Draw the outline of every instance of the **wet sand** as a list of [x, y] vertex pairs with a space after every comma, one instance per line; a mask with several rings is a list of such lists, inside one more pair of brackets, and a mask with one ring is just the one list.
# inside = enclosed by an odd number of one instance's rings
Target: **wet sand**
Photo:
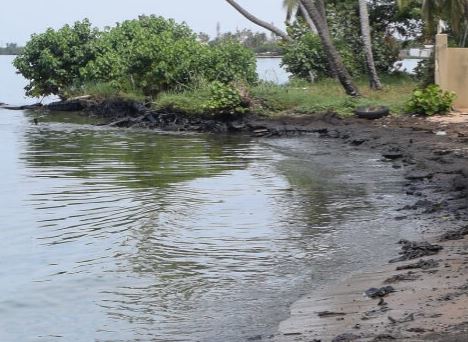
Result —
[[[311, 293], [292, 305], [290, 318], [280, 323], [277, 335], [272, 339], [276, 342], [311, 341], [329, 342], [362, 341], [468, 341], [468, 209], [468, 115], [456, 113], [451, 116], [426, 118], [414, 117], [386, 118], [375, 121], [349, 120], [323, 123], [321, 134], [328, 137], [340, 138], [346, 143], [354, 145], [358, 148], [371, 148], [381, 153], [396, 167], [403, 167], [408, 181], [403, 190], [414, 200], [414, 205], [399, 209], [401, 214], [396, 220], [414, 220], [414, 230], [422, 234], [420, 240], [443, 247], [436, 254], [417, 258], [417, 252], [413, 259], [381, 265], [378, 269], [353, 275], [333, 285]], [[370, 298], [364, 292], [370, 288], [379, 288], [391, 285], [395, 291], [382, 297]], [[416, 263], [425, 268], [405, 268]], [[421, 260], [430, 262], [424, 264]]]

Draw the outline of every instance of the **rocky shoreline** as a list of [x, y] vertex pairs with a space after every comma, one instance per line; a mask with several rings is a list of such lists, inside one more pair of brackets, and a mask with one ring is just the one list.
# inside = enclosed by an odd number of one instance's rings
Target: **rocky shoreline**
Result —
[[[40, 110], [57, 111], [76, 111], [103, 118], [106, 125], [114, 127], [144, 128], [157, 130], [248, 134], [259, 137], [271, 137], [304, 134], [315, 134], [324, 138], [337, 139], [358, 149], [374, 150], [395, 168], [402, 168], [407, 181], [402, 190], [414, 200], [413, 204], [399, 209], [399, 215], [393, 220], [414, 220], [415, 229], [423, 237], [421, 241], [400, 241], [403, 252], [374, 272], [355, 274], [332, 287], [318, 291], [302, 299], [292, 306], [290, 318], [282, 323], [274, 340], [279, 342], [302, 341], [342, 342], [351, 341], [468, 341], [468, 194], [468, 115], [452, 122], [452, 118], [388, 117], [372, 121], [352, 118], [343, 119], [332, 113], [314, 116], [291, 116], [268, 118], [248, 116], [231, 119], [206, 117], [192, 117], [179, 113], [153, 111], [141, 103], [121, 101], [96, 102], [85, 97], [42, 106]], [[431, 224], [420, 225], [420, 217]], [[14, 109], [37, 109], [38, 105], [30, 108], [3, 108]]]

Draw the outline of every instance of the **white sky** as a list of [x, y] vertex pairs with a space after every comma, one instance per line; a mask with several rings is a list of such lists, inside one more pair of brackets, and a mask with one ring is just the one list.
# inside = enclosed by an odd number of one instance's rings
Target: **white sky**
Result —
[[[42, 32], [48, 27], [58, 28], [66, 24], [85, 18], [89, 18], [93, 25], [100, 27], [111, 26], [116, 22], [137, 17], [142, 14], [155, 14], [174, 19], [179, 22], [184, 21], [196, 32], [205, 32], [212, 36], [216, 35], [216, 26], [219, 21], [222, 32], [232, 31], [236, 29], [249, 28], [258, 31], [262, 30], [245, 19], [223, 0], [81, 0], [77, 1], [57, 0], [3, 0], [2, 10], [0, 14], [0, 45], [3, 46], [7, 42], [16, 42], [21, 45], [25, 43], [31, 34]], [[282, 0], [239, 0], [238, 2], [260, 18], [284, 28], [284, 13], [282, 9]]]

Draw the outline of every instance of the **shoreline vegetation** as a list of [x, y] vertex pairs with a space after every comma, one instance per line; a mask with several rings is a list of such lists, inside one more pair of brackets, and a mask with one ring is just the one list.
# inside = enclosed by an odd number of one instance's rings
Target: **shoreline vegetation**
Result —
[[[364, 310], [354, 305], [352, 319], [336, 320], [349, 314], [341, 311], [341, 302], [329, 304], [320, 315], [314, 310], [314, 301], [305, 306], [305, 310], [313, 319], [332, 318], [333, 326], [319, 336], [310, 331], [301, 312], [293, 311], [297, 319], [292, 328], [281, 331], [277, 341], [309, 341], [336, 336], [333, 341], [382, 341], [389, 340], [412, 341], [447, 341], [446, 336], [461, 336], [467, 340], [468, 329], [465, 318], [468, 314], [466, 302], [468, 278], [466, 255], [466, 242], [468, 215], [467, 122], [457, 125], [420, 116], [402, 114], [409, 111], [431, 115], [449, 110], [454, 95], [444, 93], [433, 85], [428, 92], [412, 90], [418, 87], [417, 81], [405, 74], [391, 72], [396, 52], [394, 39], [384, 46], [385, 30], [380, 33], [381, 51], [376, 56], [383, 86], [381, 91], [372, 90], [367, 79], [360, 78], [366, 68], [364, 60], [354, 49], [362, 49], [361, 45], [342, 44], [341, 51], [362, 96], [348, 96], [329, 68], [326, 57], [320, 50], [320, 40], [301, 22], [291, 25], [292, 42], [284, 43], [284, 62], [296, 77], [284, 86], [258, 81], [255, 71], [255, 54], [238, 41], [225, 39], [212, 43], [202, 42], [186, 25], [155, 16], [141, 16], [102, 31], [92, 27], [87, 20], [34, 36], [14, 62], [17, 69], [30, 82], [26, 89], [28, 95], [38, 97], [56, 94], [63, 100], [43, 106], [3, 107], [13, 109], [44, 109], [48, 111], [76, 111], [103, 118], [108, 126], [219, 133], [245, 132], [258, 137], [311, 133], [330, 139], [338, 139], [359, 149], [373, 149], [395, 168], [403, 169], [407, 182], [402, 189], [415, 203], [398, 209], [399, 215], [395, 220], [413, 220], [423, 242], [402, 241], [401, 262], [411, 260], [424, 263], [429, 255], [437, 258], [435, 272], [422, 270], [394, 274], [394, 269], [384, 269], [399, 279], [390, 291], [382, 290], [382, 281], [375, 277], [364, 284], [359, 284], [359, 275], [349, 283], [355, 291], [344, 300], [357, 301], [356, 295], [377, 286], [370, 293], [378, 293], [379, 302]], [[375, 107], [384, 105], [395, 115], [372, 121], [357, 119], [351, 115], [360, 106]], [[457, 237], [459, 244], [448, 254], [436, 245], [444, 236]], [[423, 287], [426, 282], [433, 283], [444, 299], [446, 311], [439, 310], [431, 291]], [[420, 301], [405, 311], [400, 311], [401, 298], [421, 291]], [[335, 27], [353, 28], [343, 24], [337, 16]], [[448, 251], [451, 247], [447, 239], [439, 243]], [[345, 31], [341, 32], [345, 40], [350, 36]], [[425, 75], [433, 75], [428, 65]], [[412, 283], [417, 279], [424, 279], [424, 283]], [[414, 280], [402, 279], [411, 275]], [[443, 324], [434, 326], [434, 320]], [[458, 281], [443, 281], [454, 278]], [[456, 259], [456, 267], [451, 264]]]

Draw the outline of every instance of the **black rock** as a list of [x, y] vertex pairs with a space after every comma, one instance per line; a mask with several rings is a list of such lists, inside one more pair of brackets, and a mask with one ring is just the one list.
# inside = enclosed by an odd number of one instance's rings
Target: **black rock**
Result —
[[395, 160], [403, 157], [403, 153], [396, 151], [390, 151], [382, 154], [383, 156], [384, 157], [391, 160]]
[[84, 107], [82, 101], [78, 100], [75, 100], [71, 101], [64, 101], [54, 102], [47, 105], [46, 104], [46, 108], [52, 111], [80, 111], [84, 109]]
[[376, 288], [371, 288], [365, 291], [365, 293], [368, 297], [373, 298], [380, 298], [385, 296], [389, 294], [390, 293], [396, 292], [396, 290], [391, 286], [384, 286], [386, 287]]

